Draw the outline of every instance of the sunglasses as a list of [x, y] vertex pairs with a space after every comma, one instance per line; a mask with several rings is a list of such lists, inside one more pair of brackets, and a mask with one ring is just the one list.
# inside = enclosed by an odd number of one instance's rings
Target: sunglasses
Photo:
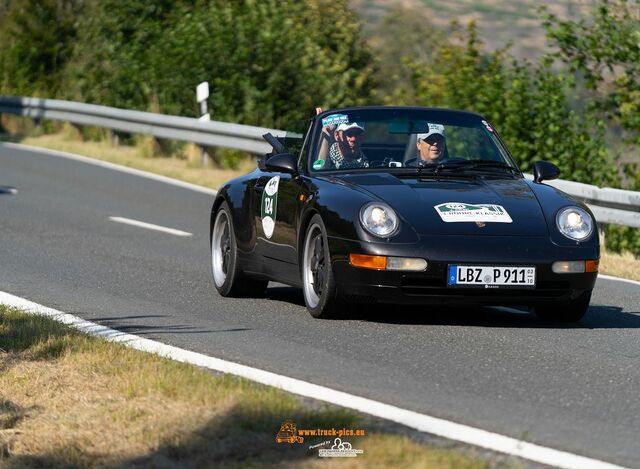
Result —
[[433, 135], [421, 140], [429, 144], [438, 143], [444, 143], [444, 137], [440, 135]]

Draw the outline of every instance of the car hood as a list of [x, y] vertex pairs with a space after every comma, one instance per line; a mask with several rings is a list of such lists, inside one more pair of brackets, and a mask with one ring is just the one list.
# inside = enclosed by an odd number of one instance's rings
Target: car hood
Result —
[[[388, 173], [369, 173], [344, 175], [336, 177], [340, 182], [362, 192], [366, 192], [389, 205], [420, 234], [438, 235], [436, 234], [511, 236], [548, 236], [549, 234], [543, 211], [535, 195], [524, 179], [518, 178], [508, 178], [480, 177], [472, 178], [444, 177], [437, 179], [400, 178]], [[488, 209], [493, 212], [485, 216], [476, 205], [485, 204], [500, 207]], [[471, 217], [470, 221], [454, 221], [466, 217]], [[501, 208], [506, 212], [500, 214]]]

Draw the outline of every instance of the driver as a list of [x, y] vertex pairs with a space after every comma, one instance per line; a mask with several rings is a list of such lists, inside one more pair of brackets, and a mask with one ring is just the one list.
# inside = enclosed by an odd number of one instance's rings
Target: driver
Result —
[[351, 123], [343, 123], [338, 126], [335, 132], [336, 142], [330, 147], [329, 156], [333, 165], [336, 169], [369, 168], [368, 160], [361, 150], [361, 145], [364, 139], [364, 127], [355, 122]]
[[406, 161], [404, 165], [416, 166], [420, 163], [425, 164], [436, 164], [446, 160], [446, 149], [445, 130], [444, 125], [428, 123], [428, 133], [417, 133], [417, 157]]

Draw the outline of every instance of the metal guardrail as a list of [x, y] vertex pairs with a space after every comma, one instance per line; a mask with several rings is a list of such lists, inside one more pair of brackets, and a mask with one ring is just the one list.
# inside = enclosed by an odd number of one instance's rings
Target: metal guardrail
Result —
[[[570, 195], [575, 199], [587, 204], [592, 211], [598, 222], [605, 223], [623, 225], [636, 228], [640, 227], [640, 192], [631, 191], [611, 188], [600, 188], [594, 185], [559, 179], [557, 180], [544, 181], [544, 184], [552, 186]], [[525, 177], [532, 180], [534, 176], [525, 173]]]
[[[159, 138], [186, 141], [206, 146], [232, 148], [255, 154], [263, 154], [271, 151], [271, 147], [263, 140], [262, 135], [268, 131], [276, 137], [300, 138], [302, 135], [280, 130], [214, 121], [203, 121], [193, 118], [159, 114], [60, 100], [23, 97], [0, 97], [0, 113], [9, 113], [39, 119], [46, 119], [67, 121], [75, 124], [102, 127], [124, 132], [149, 134]], [[636, 192], [595, 186], [566, 180], [554, 180], [544, 182], [586, 203], [591, 209], [599, 222], [623, 225], [640, 228], [640, 192]]]
[[640, 192], [631, 191], [611, 188], [600, 188], [596, 186], [587, 184], [564, 180], [554, 180], [544, 182], [557, 188], [579, 200], [587, 204], [595, 216], [597, 221], [604, 223], [623, 225], [636, 228], [640, 228]]
[[268, 132], [277, 137], [301, 137], [301, 135], [280, 130], [215, 121], [203, 121], [193, 118], [122, 109], [104, 106], [60, 100], [24, 97], [0, 97], [0, 113], [9, 113], [37, 119], [45, 119], [67, 121], [75, 124], [109, 128], [120, 132], [149, 134], [159, 138], [192, 142], [204, 146], [231, 148], [261, 155], [271, 151], [271, 146], [263, 140], [262, 135]]

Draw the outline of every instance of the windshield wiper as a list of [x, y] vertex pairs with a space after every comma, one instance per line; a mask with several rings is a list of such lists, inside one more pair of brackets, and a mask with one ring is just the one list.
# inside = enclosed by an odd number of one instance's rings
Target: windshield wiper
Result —
[[423, 162], [419, 162], [417, 166], [417, 175], [419, 179], [428, 175], [445, 176], [456, 175], [454, 176], [469, 177], [473, 172], [469, 170], [480, 169], [504, 169], [515, 175], [521, 175], [520, 171], [505, 162], [488, 160], [470, 160], [456, 159], [451, 161], [446, 161], [436, 164]]
[[[455, 169], [466, 165], [461, 165], [454, 163], [449, 164], [443, 163], [437, 164], [421, 163], [418, 163], [417, 170], [417, 178], [420, 179], [423, 177], [436, 177], [445, 176], [466, 177], [473, 176], [468, 174], [464, 174], [459, 172], [452, 173], [448, 171], [443, 172], [443, 170]], [[426, 175], [422, 172], [426, 170]]]
[[[514, 174], [521, 174], [518, 170], [512, 166], [504, 162], [487, 160], [456, 160], [452, 161], [447, 161], [434, 165], [424, 165], [423, 167], [431, 170], [436, 174], [442, 173], [443, 171], [454, 170], [460, 170], [464, 171], [476, 169], [492, 168], [501, 169], [505, 169]], [[419, 167], [419, 174], [421, 173], [420, 166]]]
[[521, 174], [518, 170], [512, 166], [504, 162], [499, 161], [483, 160], [469, 160], [467, 167], [470, 169], [483, 168], [492, 168], [505, 169], [509, 171], [514, 174]]

